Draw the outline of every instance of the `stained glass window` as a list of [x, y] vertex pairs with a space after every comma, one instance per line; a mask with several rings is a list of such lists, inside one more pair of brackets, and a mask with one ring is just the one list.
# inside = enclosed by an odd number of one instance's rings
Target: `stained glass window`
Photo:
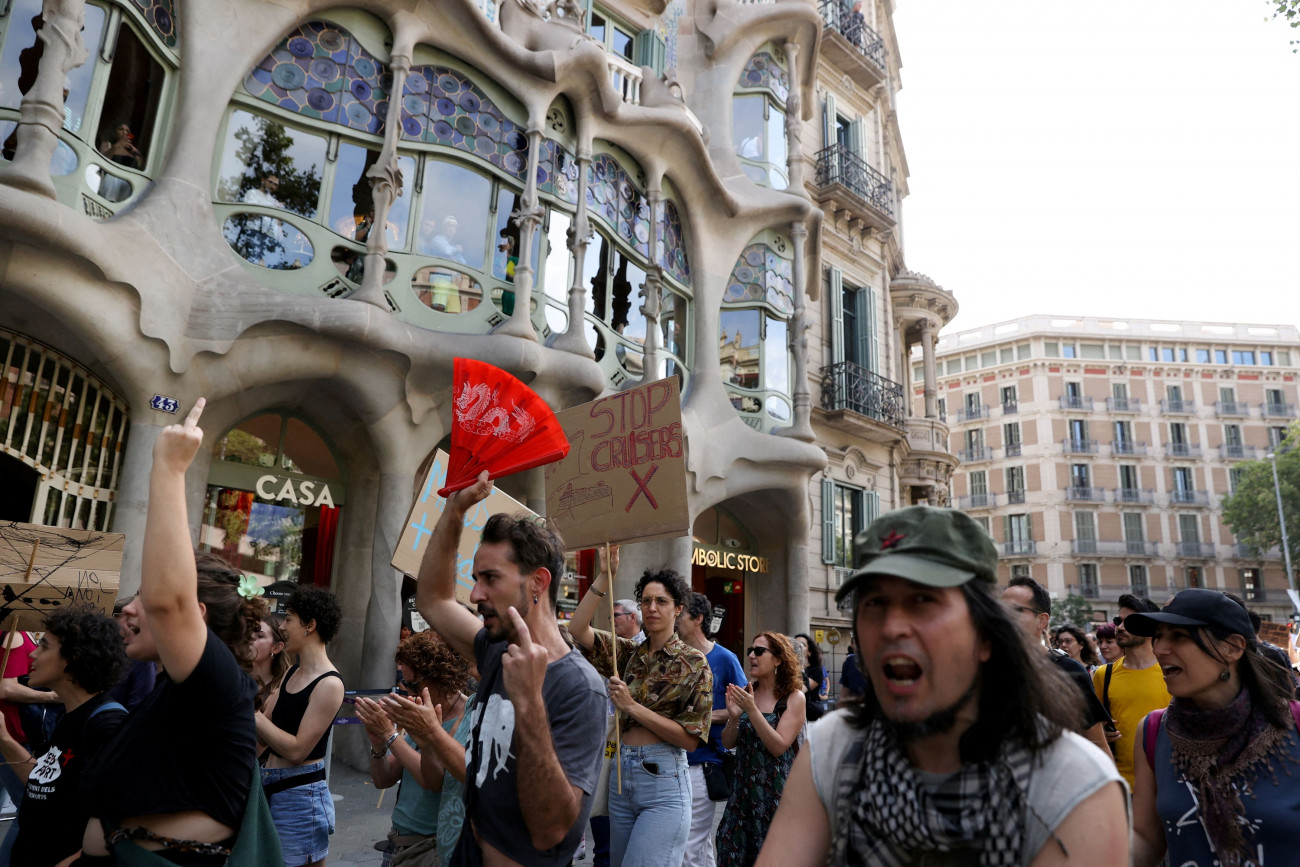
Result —
[[759, 88], [768, 90], [784, 107], [789, 94], [789, 78], [783, 64], [771, 53], [761, 50], [751, 57], [742, 71], [738, 86], [742, 88]]
[[734, 268], [724, 294], [724, 301], [733, 303], [756, 302], [766, 302], [782, 313], [789, 315], [793, 313], [793, 298], [794, 288], [791, 261], [782, 257], [766, 244], [760, 242], [746, 247]]
[[175, 49], [178, 43], [178, 23], [175, 16], [173, 0], [132, 0], [133, 4], [142, 14], [162, 43], [171, 49]]

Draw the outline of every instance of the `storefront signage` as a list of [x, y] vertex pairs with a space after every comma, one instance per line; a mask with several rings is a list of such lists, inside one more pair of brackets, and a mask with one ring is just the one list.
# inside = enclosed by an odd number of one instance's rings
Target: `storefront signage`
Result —
[[769, 558], [746, 554], [735, 551], [697, 546], [693, 550], [692, 565], [713, 567], [745, 572], [762, 573], [768, 573], [770, 565]]
[[307, 480], [300, 480], [272, 475], [263, 475], [256, 481], [255, 490], [258, 496], [267, 502], [285, 502], [307, 506], [316, 507], [324, 505], [333, 508], [335, 504], [329, 487], [326, 483]]
[[567, 458], [547, 466], [545, 474], [547, 514], [571, 551], [610, 543], [679, 537], [690, 533], [686, 494], [686, 452], [677, 379], [669, 377], [563, 411], [556, 415], [572, 446]]

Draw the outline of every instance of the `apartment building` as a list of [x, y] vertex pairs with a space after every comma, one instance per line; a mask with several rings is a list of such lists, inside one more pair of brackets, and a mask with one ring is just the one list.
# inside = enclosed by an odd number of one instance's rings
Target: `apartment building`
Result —
[[[1292, 326], [1032, 316], [944, 336], [938, 343], [940, 411], [951, 427], [951, 447], [962, 462], [953, 479], [953, 504], [985, 525], [1001, 549], [1000, 578], [1030, 575], [1059, 597], [1072, 592], [1096, 601], [1095, 619], [1113, 616], [1118, 595], [1129, 591], [1161, 600], [1185, 587], [1205, 587], [1238, 593], [1265, 616], [1281, 620], [1292, 613], [1280, 550], [1256, 551], [1238, 544], [1220, 517], [1220, 502], [1231, 491], [1241, 462], [1262, 459], [1279, 444], [1297, 413], [1300, 333]], [[921, 399], [922, 364], [913, 363], [914, 403]]]

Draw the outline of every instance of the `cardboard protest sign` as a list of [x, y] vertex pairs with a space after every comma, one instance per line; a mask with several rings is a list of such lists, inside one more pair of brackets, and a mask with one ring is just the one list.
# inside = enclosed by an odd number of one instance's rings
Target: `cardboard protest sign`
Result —
[[[392, 566], [413, 577], [418, 575], [420, 563], [434, 528], [446, 505], [446, 500], [436, 493], [445, 484], [449, 460], [448, 453], [438, 450], [406, 521], [403, 532], [391, 562]], [[474, 582], [472, 575], [473, 556], [478, 546], [481, 531], [491, 516], [498, 513], [535, 515], [532, 511], [508, 495], [494, 489], [491, 495], [474, 507], [466, 516], [456, 563], [456, 595], [458, 600], [467, 605]]]
[[568, 457], [545, 468], [547, 517], [553, 521], [570, 551], [610, 542], [640, 541], [683, 536], [689, 532], [686, 485], [686, 462], [678, 382], [670, 377], [594, 401], [556, 414], [572, 446]]
[[6, 629], [41, 631], [47, 614], [69, 607], [87, 606], [111, 615], [119, 584], [124, 537], [120, 534], [8, 522], [0, 522], [0, 593], [3, 597], [0, 619]]
[[1291, 642], [1289, 626], [1286, 622], [1273, 622], [1265, 621], [1261, 623], [1258, 637], [1281, 648], [1287, 648]]

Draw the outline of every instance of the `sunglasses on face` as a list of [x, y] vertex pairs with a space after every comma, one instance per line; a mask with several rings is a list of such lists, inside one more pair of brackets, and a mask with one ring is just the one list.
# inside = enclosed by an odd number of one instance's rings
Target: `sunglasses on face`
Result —
[[746, 651], [746, 656], [751, 655], [756, 657], [760, 657], [765, 654], [771, 652], [770, 648], [759, 646], [749, 646]]
[[423, 681], [417, 680], [413, 681], [404, 679], [399, 679], [400, 684], [407, 693], [414, 695], [418, 695], [420, 692], [420, 688]]
[[1118, 627], [1123, 625], [1125, 617], [1120, 616], [1116, 616], [1111, 619], [1113, 624]]

